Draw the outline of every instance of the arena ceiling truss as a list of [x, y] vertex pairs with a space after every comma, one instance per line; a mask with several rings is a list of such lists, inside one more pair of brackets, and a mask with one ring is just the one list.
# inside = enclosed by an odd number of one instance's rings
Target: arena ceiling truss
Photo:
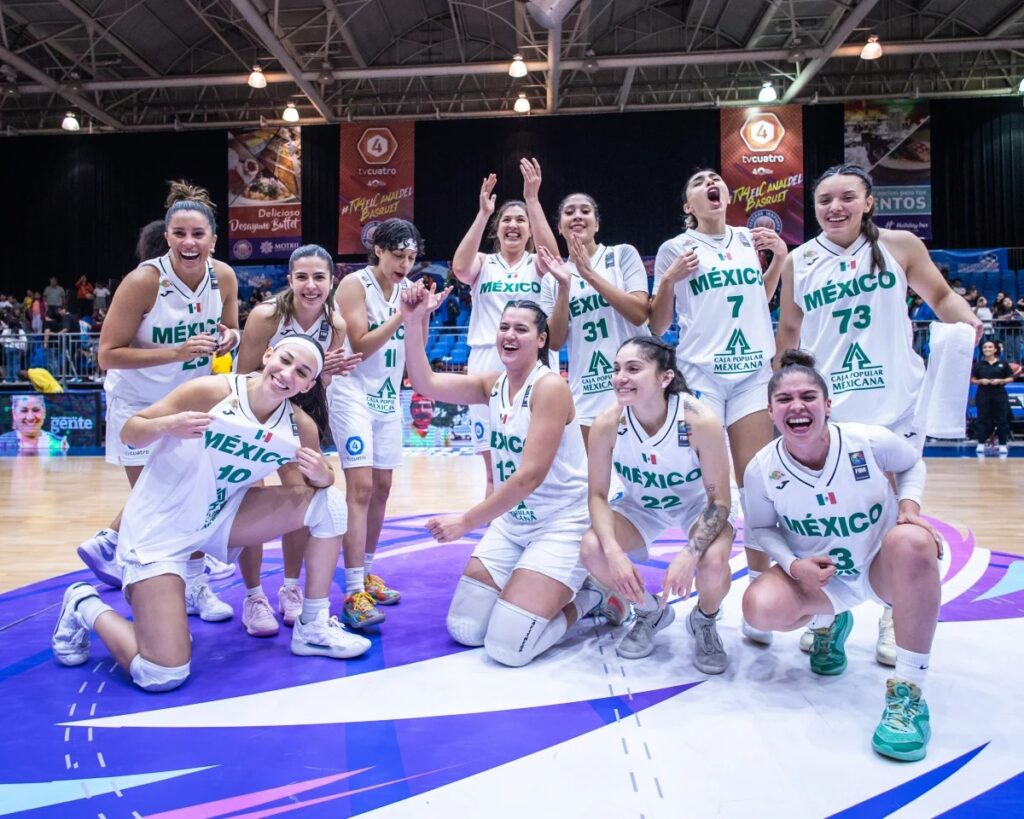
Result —
[[[754, 104], [765, 81], [773, 83], [781, 101], [807, 103], [895, 97], [968, 97], [1017, 94], [1024, 75], [1024, 3], [1016, 0], [537, 0], [59, 0], [0, 0], [0, 134], [59, 133], [63, 114], [75, 111], [84, 130], [120, 132], [232, 127], [280, 121], [288, 102], [294, 103], [303, 125], [367, 119], [450, 118], [515, 116], [512, 105], [523, 94], [534, 115], [699, 108]], [[873, 34], [884, 49], [880, 60], [862, 60], [860, 50]], [[267, 87], [255, 90], [247, 83], [254, 64], [262, 68]], [[507, 70], [515, 53], [525, 62], [526, 76], [516, 79]]]

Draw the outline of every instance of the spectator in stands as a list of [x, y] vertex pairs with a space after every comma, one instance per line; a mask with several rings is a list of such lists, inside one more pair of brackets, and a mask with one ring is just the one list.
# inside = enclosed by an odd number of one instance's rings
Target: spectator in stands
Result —
[[985, 335], [990, 335], [992, 331], [992, 323], [993, 315], [992, 311], [988, 305], [987, 299], [983, 296], [978, 296], [974, 305], [974, 312], [983, 325], [983, 331]]
[[87, 277], [83, 274], [75, 281], [77, 309], [80, 316], [91, 316], [93, 310], [94, 286], [88, 281]]
[[30, 289], [27, 289], [22, 302], [23, 309], [26, 317], [29, 313], [33, 302], [37, 295]]
[[957, 277], [952, 280], [951, 285], [951, 289], [959, 295], [966, 297], [966, 289], [965, 289], [961, 279]]
[[1023, 296], [1017, 300], [1016, 305], [1016, 310], [1019, 315], [1024, 319], [1024, 296]]
[[43, 331], [43, 324], [45, 313], [44, 301], [38, 291], [33, 294], [33, 299], [28, 312], [30, 320], [31, 331], [35, 334], [41, 334]]
[[56, 276], [49, 279], [49, 285], [43, 290], [43, 299], [48, 312], [50, 312], [50, 308], [61, 307], [65, 307], [66, 294], [63, 288], [59, 286]]
[[106, 282], [99, 282], [96, 286], [93, 292], [93, 311], [106, 311], [110, 298], [111, 292]]
[[964, 298], [972, 307], [976, 306], [977, 302], [981, 297], [976, 286], [972, 285], [965, 290]]
[[5, 312], [0, 320], [0, 343], [4, 351], [4, 382], [13, 384], [19, 380], [19, 372], [25, 368], [24, 361], [28, 348], [26, 331], [14, 312], [9, 310]]
[[985, 445], [994, 429], [998, 437], [1000, 455], [1008, 455], [1007, 447], [1011, 410], [1005, 385], [1013, 381], [1013, 374], [1006, 360], [1000, 356], [996, 343], [992, 340], [987, 340], [982, 344], [981, 357], [974, 365], [970, 383], [977, 385], [975, 403], [977, 410], [976, 437], [978, 455], [984, 455]]

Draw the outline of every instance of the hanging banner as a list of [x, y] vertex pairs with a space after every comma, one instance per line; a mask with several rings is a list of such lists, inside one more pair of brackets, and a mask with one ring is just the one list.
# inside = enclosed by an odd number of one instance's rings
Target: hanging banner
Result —
[[861, 165], [872, 174], [876, 202], [875, 223], [882, 228], [909, 230], [924, 240], [932, 237], [931, 197], [930, 108], [926, 100], [901, 101], [859, 101], [846, 103], [844, 112], [845, 128], [845, 163]]
[[302, 235], [301, 212], [301, 139], [299, 126], [228, 132], [229, 258], [233, 261], [285, 259], [301, 244]]
[[804, 210], [804, 184], [802, 108], [797, 105], [766, 108], [723, 108], [720, 113], [722, 154], [721, 173], [731, 192], [731, 202], [727, 211], [727, 220], [730, 225], [752, 227], [761, 226], [772, 227], [789, 246], [804, 242], [803, 214]]
[[341, 125], [338, 248], [340, 255], [364, 254], [372, 248], [372, 233], [380, 223], [390, 218], [414, 219], [414, 183], [415, 131], [413, 122], [388, 122], [385, 126], [367, 123]]

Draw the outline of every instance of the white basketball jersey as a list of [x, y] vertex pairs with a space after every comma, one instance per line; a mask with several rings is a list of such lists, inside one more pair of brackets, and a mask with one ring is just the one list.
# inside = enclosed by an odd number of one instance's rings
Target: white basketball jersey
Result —
[[829, 383], [833, 419], [891, 425], [912, 414], [924, 375], [924, 363], [912, 348], [912, 329], [906, 304], [907, 284], [905, 272], [880, 241], [886, 270], [872, 271], [871, 244], [863, 234], [847, 250], [820, 236], [793, 251], [793, 298], [803, 312], [800, 345], [814, 354], [817, 368]]
[[668, 412], [664, 425], [652, 435], [648, 435], [628, 406], [620, 414], [612, 457], [613, 467], [622, 484], [624, 495], [638, 507], [654, 510], [682, 510], [706, 503], [706, 492], [701, 478], [702, 472], [698, 459], [690, 444], [686, 424], [684, 403], [677, 394], [668, 398]]
[[119, 543], [131, 549], [145, 562], [190, 554], [203, 540], [203, 531], [212, 526], [229, 498], [292, 461], [300, 445], [297, 427], [289, 401], [285, 401], [265, 423], [260, 423], [250, 409], [246, 387], [250, 376], [227, 374], [231, 392], [210, 411], [213, 418], [202, 439], [184, 439], [168, 436], [158, 441], [125, 506]]
[[[397, 329], [382, 347], [368, 357], [364, 358], [348, 376], [343, 378], [333, 378], [328, 391], [330, 400], [362, 400], [372, 412], [385, 417], [398, 417], [398, 398], [405, 368], [404, 325], [399, 325]], [[405, 278], [393, 285], [391, 298], [386, 298], [371, 268], [367, 267], [349, 275], [357, 276], [363, 287], [369, 332], [380, 326], [400, 309], [401, 292], [409, 285]]]
[[304, 335], [318, 342], [325, 352], [329, 349], [333, 339], [333, 327], [330, 316], [325, 305], [321, 315], [307, 328], [303, 328], [297, 320], [282, 317], [274, 334], [268, 342], [268, 346], [272, 347], [280, 340], [291, 335]]
[[[583, 397], [604, 393], [611, 394], [611, 379], [615, 355], [623, 342], [632, 336], [648, 334], [646, 328], [632, 325], [601, 296], [593, 286], [580, 277], [573, 261], [566, 264], [572, 274], [569, 298], [568, 350], [569, 354], [569, 384], [577, 404]], [[597, 273], [623, 292], [647, 291], [647, 276], [639, 255], [631, 245], [619, 245], [610, 248], [600, 244], [591, 259], [591, 266]], [[542, 283], [541, 307], [550, 316], [555, 301], [557, 284], [553, 276], [545, 276]]]
[[699, 260], [699, 268], [675, 284], [674, 293], [680, 329], [677, 353], [679, 360], [716, 379], [739, 381], [749, 378], [754, 373], [770, 371], [771, 361], [775, 351], [774, 334], [764, 286], [763, 272], [748, 229], [727, 227], [724, 240], [690, 230], [662, 244], [657, 254], [654, 289], [656, 295], [666, 268], [689, 246], [695, 251]]
[[[208, 261], [205, 274], [193, 292], [174, 272], [168, 254], [142, 263], [158, 269], [159, 281], [157, 296], [152, 309], [144, 315], [130, 347], [144, 349], [178, 347], [191, 337], [203, 333], [217, 334], [222, 315], [222, 300], [212, 263]], [[162, 398], [178, 386], [196, 377], [211, 374], [212, 356], [204, 356], [190, 360], [134, 369], [112, 369], [107, 371], [104, 387], [108, 394], [136, 405], [149, 405]]]
[[485, 346], [495, 346], [497, 331], [501, 315], [507, 303], [512, 300], [528, 299], [539, 302], [541, 291], [541, 277], [536, 273], [533, 253], [525, 253], [516, 265], [511, 266], [498, 254], [487, 254], [480, 271], [471, 288], [472, 306], [466, 342], [472, 347]]
[[[502, 521], [511, 526], [533, 525], [556, 522], [559, 517], [581, 511], [586, 512], [587, 494], [586, 454], [578, 422], [574, 419], [564, 429], [552, 464], [541, 485], [516, 507], [503, 515]], [[552, 374], [549, 368], [538, 362], [520, 391], [510, 396], [507, 374], [503, 374], [494, 385], [489, 402], [491, 438], [490, 443], [493, 480], [496, 486], [508, 480], [520, 467], [532, 415], [531, 400], [534, 385], [540, 378]]]
[[[883, 537], [897, 522], [897, 501], [885, 470], [905, 471], [918, 457], [911, 446], [882, 428], [850, 423], [829, 423], [830, 447], [824, 469], [819, 477], [814, 477], [793, 461], [786, 451], [780, 437], [760, 450], [753, 460], [767, 500], [775, 509], [779, 528], [791, 550], [798, 558], [827, 555], [833, 559], [838, 576], [854, 577], [864, 572], [879, 549]], [[883, 454], [875, 451], [871, 439], [887, 441], [892, 452]]]

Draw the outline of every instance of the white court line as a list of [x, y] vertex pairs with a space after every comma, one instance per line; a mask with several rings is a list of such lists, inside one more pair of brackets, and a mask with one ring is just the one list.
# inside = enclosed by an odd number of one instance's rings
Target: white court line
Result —
[[961, 595], [975, 584], [982, 576], [989, 566], [990, 550], [975, 547], [966, 565], [953, 577], [942, 585], [941, 604], [945, 604]]

